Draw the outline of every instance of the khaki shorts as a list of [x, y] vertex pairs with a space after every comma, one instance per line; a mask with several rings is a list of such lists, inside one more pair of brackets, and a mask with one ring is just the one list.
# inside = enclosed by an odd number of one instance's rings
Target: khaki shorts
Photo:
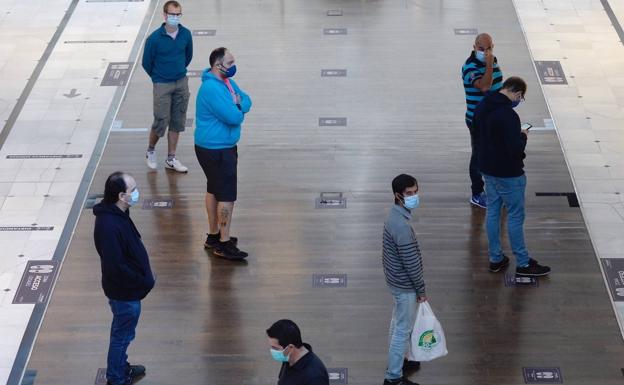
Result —
[[153, 97], [154, 119], [152, 128], [159, 137], [164, 137], [167, 127], [174, 132], [182, 132], [185, 130], [186, 116], [190, 95], [188, 84], [188, 78], [185, 77], [174, 82], [164, 83], [153, 83]]

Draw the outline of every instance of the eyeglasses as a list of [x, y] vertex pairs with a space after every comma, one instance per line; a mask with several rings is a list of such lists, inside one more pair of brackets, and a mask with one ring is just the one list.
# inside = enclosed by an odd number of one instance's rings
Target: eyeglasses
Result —
[[171, 16], [175, 16], [179, 17], [182, 16], [182, 13], [167, 13], [167, 15]]

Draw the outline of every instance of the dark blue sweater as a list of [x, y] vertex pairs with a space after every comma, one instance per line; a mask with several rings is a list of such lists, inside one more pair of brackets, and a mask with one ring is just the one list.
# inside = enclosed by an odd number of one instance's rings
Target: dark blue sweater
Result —
[[512, 107], [512, 102], [508, 97], [496, 91], [488, 93], [476, 108], [473, 121], [473, 130], [478, 137], [479, 149], [478, 155], [480, 171], [487, 175], [504, 178], [517, 177], [524, 174], [524, 165], [523, 160], [526, 156], [524, 151], [527, 143], [527, 136], [521, 132], [521, 125], [519, 117]]
[[186, 69], [192, 60], [193, 52], [192, 36], [191, 32], [180, 24], [178, 27], [178, 33], [175, 39], [168, 35], [165, 28], [165, 22], [161, 27], [153, 32], [147, 39], [145, 45], [142, 62], [143, 67], [154, 83], [163, 83], [174, 82], [186, 76]]
[[141, 240], [141, 236], [130, 218], [129, 213], [121, 211], [115, 204], [101, 203], [94, 206], [93, 212], [96, 217], [94, 232], [95, 246], [100, 257], [102, 274], [102, 286], [107, 297], [114, 300], [129, 301], [141, 300], [150, 292], [155, 283], [153, 274], [151, 270], [147, 252]]

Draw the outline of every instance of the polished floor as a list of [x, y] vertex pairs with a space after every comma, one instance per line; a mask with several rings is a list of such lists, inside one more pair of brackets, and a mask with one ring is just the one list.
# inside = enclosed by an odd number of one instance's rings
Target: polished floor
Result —
[[[565, 384], [621, 385], [624, 347], [580, 210], [569, 205], [565, 197], [535, 196], [539, 192], [574, 192], [555, 131], [537, 131], [530, 134], [526, 165], [528, 179], [526, 236], [533, 257], [553, 267], [553, 275], [533, 287], [505, 287], [503, 275], [488, 273], [483, 211], [468, 205], [469, 137], [463, 121], [464, 106], [460, 74], [461, 64], [470, 52], [473, 36], [455, 36], [454, 28], [474, 28], [492, 33], [504, 75], [522, 75], [530, 83], [526, 104], [519, 109], [522, 119], [540, 127], [549, 116], [511, 1], [234, 1], [184, 1], [184, 24], [195, 29], [217, 29], [216, 37], [195, 37], [195, 57], [189, 69], [205, 68], [211, 48], [229, 46], [238, 63], [237, 81], [251, 96], [255, 104], [247, 119], [239, 149], [239, 200], [234, 212], [233, 233], [240, 238], [240, 247], [251, 254], [246, 264], [235, 264], [215, 258], [202, 249], [207, 225], [203, 204], [205, 180], [192, 149], [192, 127], [183, 135], [178, 157], [191, 168], [188, 175], [148, 171], [143, 161], [147, 131], [112, 132], [92, 185], [92, 194], [100, 193], [107, 174], [120, 169], [134, 174], [144, 198], [173, 198], [173, 209], [134, 209], [131, 213], [148, 248], [158, 280], [156, 288], [144, 302], [142, 317], [129, 357], [148, 366], [142, 385], [201, 384], [275, 384], [279, 367], [269, 356], [264, 331], [275, 319], [291, 318], [301, 326], [304, 337], [329, 368], [348, 368], [350, 384], [375, 384], [383, 382], [391, 302], [381, 268], [380, 252], [383, 221], [392, 201], [390, 182], [397, 173], [409, 172], [419, 179], [422, 204], [415, 214], [414, 226], [422, 248], [429, 299], [446, 332], [449, 356], [424, 365], [411, 379], [422, 384], [512, 385], [524, 383], [522, 367], [560, 367]], [[93, 216], [87, 208], [80, 219], [28, 367], [37, 371], [36, 384], [91, 384], [105, 363], [110, 314], [99, 284], [99, 260], [92, 243]], [[150, 125], [151, 87], [144, 73], [135, 72], [117, 117], [123, 127], [140, 128]], [[348, 200], [346, 210], [315, 210], [314, 199], [323, 191], [343, 191]], [[347, 288], [314, 288], [311, 276], [318, 273], [347, 273]], [[318, 127], [320, 117], [347, 117], [346, 127]], [[347, 77], [320, 77], [321, 69], [347, 69]], [[347, 35], [323, 36], [323, 28], [348, 28]], [[343, 9], [344, 16], [325, 16], [328, 9]], [[165, 154], [163, 141], [158, 148], [161, 161]], [[194, 94], [200, 79], [191, 79]], [[194, 117], [193, 102], [188, 117]]]

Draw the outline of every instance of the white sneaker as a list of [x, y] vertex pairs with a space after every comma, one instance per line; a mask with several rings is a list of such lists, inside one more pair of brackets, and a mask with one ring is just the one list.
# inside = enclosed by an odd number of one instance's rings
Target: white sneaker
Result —
[[146, 161], [147, 165], [149, 168], [154, 170], [157, 169], [157, 160], [156, 156], [155, 151], [147, 151], [146, 154]]
[[188, 168], [181, 163], [177, 158], [174, 158], [170, 160], [166, 160], [165, 165], [166, 168], [174, 170], [181, 173], [185, 173], [188, 172]]

